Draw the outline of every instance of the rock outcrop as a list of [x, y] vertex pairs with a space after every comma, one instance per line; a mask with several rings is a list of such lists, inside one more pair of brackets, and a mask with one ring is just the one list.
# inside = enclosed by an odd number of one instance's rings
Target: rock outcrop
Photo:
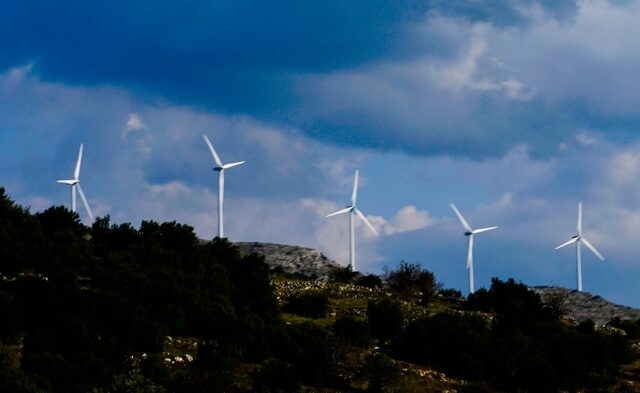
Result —
[[599, 296], [586, 292], [581, 292], [564, 288], [554, 287], [533, 287], [531, 289], [540, 295], [543, 301], [559, 304], [565, 312], [565, 316], [580, 322], [587, 320], [591, 320], [597, 325], [603, 325], [617, 317], [623, 320], [635, 320], [640, 319], [640, 309], [637, 309], [613, 303]]
[[282, 269], [283, 272], [303, 275], [312, 279], [327, 280], [332, 269], [340, 265], [324, 256], [320, 251], [316, 249], [294, 246], [267, 243], [247, 242], [234, 243], [240, 248], [241, 253], [248, 254], [254, 252], [264, 256], [265, 262], [269, 265], [271, 269]]

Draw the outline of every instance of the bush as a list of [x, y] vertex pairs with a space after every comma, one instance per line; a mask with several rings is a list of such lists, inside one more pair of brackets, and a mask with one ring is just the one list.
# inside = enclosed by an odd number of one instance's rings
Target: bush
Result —
[[282, 353], [282, 358], [293, 365], [301, 381], [308, 383], [316, 383], [320, 382], [325, 383], [335, 379], [335, 371], [336, 367], [333, 354], [333, 344], [329, 332], [311, 322], [304, 322], [306, 323], [288, 325], [286, 331], [287, 336], [286, 341], [278, 348]]
[[390, 385], [392, 385], [399, 375], [399, 371], [396, 366], [394, 361], [386, 355], [382, 353], [374, 353], [367, 356], [363, 368], [363, 372], [368, 380], [367, 392], [378, 393], [385, 392]]
[[365, 287], [372, 288], [378, 288], [382, 287], [383, 283], [382, 279], [378, 276], [374, 274], [367, 274], [369, 275], [360, 276], [356, 278], [354, 284]]
[[315, 319], [324, 317], [328, 309], [329, 301], [328, 295], [323, 291], [308, 291], [297, 294], [294, 294], [288, 297], [287, 304], [283, 307], [283, 311]]
[[386, 273], [384, 278], [387, 285], [395, 292], [402, 296], [409, 298], [413, 298], [417, 297], [419, 301], [426, 305], [430, 299], [439, 290], [439, 284], [437, 283], [434, 274], [423, 268], [418, 264], [410, 264], [405, 262], [401, 262], [397, 269]]
[[358, 273], [352, 270], [351, 264], [347, 266], [343, 267], [340, 266], [332, 268], [329, 277], [330, 281], [341, 283], [351, 283], [352, 281], [358, 274]]
[[454, 301], [456, 302], [461, 300], [462, 298], [462, 292], [459, 290], [451, 288], [447, 288], [449, 289], [443, 289], [438, 291], [438, 293], [442, 296], [444, 300], [450, 301]]
[[109, 388], [97, 390], [94, 390], [94, 393], [165, 393], [166, 391], [164, 388], [155, 384], [150, 380], [139, 374], [133, 374], [125, 376], [121, 375], [114, 378], [114, 382]]
[[640, 338], [640, 320], [633, 321], [631, 320], [621, 320], [618, 316], [610, 321], [607, 325], [613, 327], [623, 330], [630, 339], [634, 340]]
[[296, 393], [300, 391], [300, 386], [295, 374], [293, 367], [288, 363], [278, 359], [268, 359], [253, 375], [253, 391], [263, 393]]
[[363, 347], [367, 346], [370, 342], [370, 338], [367, 321], [356, 318], [352, 316], [342, 316], [335, 321], [332, 328], [335, 336], [344, 341], [348, 345]]
[[394, 343], [394, 352], [401, 358], [416, 363], [434, 367], [444, 372], [448, 375], [468, 379], [476, 379], [484, 377], [486, 369], [491, 367], [491, 357], [495, 346], [489, 325], [482, 317], [471, 315], [467, 316], [455, 313], [442, 313], [432, 316], [420, 318], [410, 322]]
[[391, 338], [397, 334], [401, 328], [404, 320], [404, 312], [402, 308], [402, 304], [398, 301], [390, 298], [384, 298], [377, 300], [370, 300], [368, 303], [367, 314], [369, 325], [369, 330], [372, 336], [376, 338], [383, 339]]

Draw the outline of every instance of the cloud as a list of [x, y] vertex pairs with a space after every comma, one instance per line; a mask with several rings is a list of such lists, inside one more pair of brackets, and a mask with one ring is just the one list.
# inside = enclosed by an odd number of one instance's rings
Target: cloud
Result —
[[[99, 1], [88, 5], [53, 5], [41, 0], [26, 5], [12, 0], [0, 6], [0, 48], [3, 54], [0, 69], [33, 63], [31, 72], [46, 81], [86, 87], [115, 86], [152, 102], [191, 106], [224, 115], [245, 116], [279, 127], [293, 127], [313, 138], [343, 146], [362, 146], [421, 154], [453, 154], [476, 157], [500, 156], [516, 144], [527, 143], [535, 154], [547, 154], [573, 133], [560, 122], [567, 118], [582, 126], [591, 105], [621, 109], [629, 105], [607, 104], [618, 100], [591, 95], [587, 101], [575, 92], [603, 91], [616, 74], [628, 75], [638, 69], [632, 40], [606, 40], [617, 44], [600, 45], [607, 30], [634, 32], [637, 7], [633, 2], [617, 5], [601, 2], [558, 3], [550, 1], [522, 1], [494, 4], [458, 0], [414, 2], [408, 4], [328, 1], [312, 6], [289, 2], [269, 7], [249, 0], [226, 5], [196, 0], [187, 5], [155, 4], [136, 5]], [[589, 73], [587, 84], [580, 82], [573, 71], [577, 67]], [[620, 73], [608, 73], [608, 66], [621, 67]], [[610, 121], [597, 110], [598, 120]], [[636, 102], [634, 93], [628, 93], [630, 102]]]
[[399, 210], [394, 217], [393, 216], [389, 222], [384, 222], [382, 232], [387, 235], [422, 229], [432, 224], [433, 223], [433, 219], [427, 211], [421, 211], [412, 205], [407, 205]]
[[122, 136], [125, 138], [133, 131], [137, 131], [146, 129], [147, 127], [142, 121], [139, 115], [135, 113], [130, 113], [127, 120], [125, 127], [124, 127]]

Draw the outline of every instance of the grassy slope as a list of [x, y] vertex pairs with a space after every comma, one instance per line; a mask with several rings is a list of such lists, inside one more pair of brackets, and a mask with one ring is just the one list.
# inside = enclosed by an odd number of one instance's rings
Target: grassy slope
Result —
[[[285, 322], [292, 324], [310, 322], [329, 329], [338, 317], [348, 315], [365, 319], [368, 301], [388, 296], [395, 296], [391, 292], [380, 289], [373, 289], [350, 284], [299, 280], [274, 276], [272, 284], [281, 306], [285, 303], [287, 296], [309, 290], [325, 290], [330, 300], [329, 310], [325, 318], [313, 319], [287, 313], [282, 314]], [[444, 374], [433, 369], [394, 359], [395, 364], [400, 374], [389, 391], [400, 392], [445, 392], [476, 391], [477, 387], [470, 386], [466, 381], [449, 378]], [[353, 372], [351, 385], [352, 391], [364, 391], [367, 387], [366, 381], [354, 372], [363, 364], [365, 357], [386, 344], [374, 339], [368, 348], [352, 349], [346, 358], [344, 369]], [[408, 318], [414, 318], [426, 314], [433, 314], [444, 311], [467, 313], [476, 313], [462, 310], [459, 304], [454, 301], [446, 301], [436, 296], [425, 308], [413, 302], [402, 301]], [[616, 391], [625, 392], [640, 392], [640, 357], [635, 362], [624, 367]], [[339, 391], [307, 386], [302, 391], [313, 392], [337, 392]], [[633, 346], [640, 355], [640, 341]], [[485, 318], [493, 318], [488, 314], [484, 314]]]

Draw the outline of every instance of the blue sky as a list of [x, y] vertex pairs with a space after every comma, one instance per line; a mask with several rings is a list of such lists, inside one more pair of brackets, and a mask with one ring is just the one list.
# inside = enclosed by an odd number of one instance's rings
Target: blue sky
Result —
[[216, 232], [216, 178], [202, 134], [207, 134], [225, 161], [246, 160], [246, 164], [227, 172], [225, 229], [231, 240], [276, 242], [316, 247], [343, 264], [348, 260], [346, 217], [322, 218], [348, 203], [355, 168], [361, 169], [360, 207], [382, 234], [374, 238], [362, 224], [357, 227], [357, 259], [363, 271], [378, 272], [403, 260], [425, 265], [447, 286], [467, 290], [465, 262], [466, 241], [448, 203], [455, 202], [473, 226], [500, 225], [499, 230], [478, 236], [476, 247], [476, 287], [489, 286], [491, 276], [512, 277], [531, 285], [575, 286], [574, 251], [552, 249], [574, 234], [578, 200], [584, 202], [586, 235], [607, 258], [603, 263], [588, 253], [583, 260], [584, 288], [615, 301], [640, 307], [640, 248], [637, 241], [640, 225], [640, 60], [638, 47], [640, 0], [588, 0], [577, 2], [534, 1], [478, 2], [469, 0], [313, 2], [191, 1], [68, 1], [61, 4], [48, 1], [4, 1], [0, 11], [0, 182], [17, 201], [37, 212], [53, 204], [68, 204], [68, 189], [54, 182], [71, 174], [80, 142], [86, 143], [81, 182], [95, 213], [138, 225], [141, 219], [177, 220], [194, 226], [201, 237], [212, 238]]

